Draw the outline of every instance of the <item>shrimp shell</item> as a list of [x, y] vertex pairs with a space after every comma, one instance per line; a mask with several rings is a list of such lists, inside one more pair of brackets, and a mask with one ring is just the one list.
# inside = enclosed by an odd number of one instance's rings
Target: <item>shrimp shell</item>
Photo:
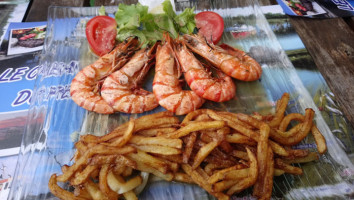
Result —
[[232, 80], [230, 76], [228, 76], [221, 72], [217, 71], [219, 78], [215, 78], [210, 75], [212, 74], [206, 71], [206, 70], [199, 60], [187, 49], [186, 45], [183, 42], [176, 45], [176, 54], [182, 69], [184, 72], [184, 76], [190, 88], [200, 96], [206, 99], [217, 102], [222, 102], [227, 101], [231, 99], [235, 96], [236, 91], [236, 87]]
[[178, 61], [173, 51], [171, 38], [167, 35], [165, 35], [166, 41], [163, 46], [158, 46], [157, 51], [156, 57], [155, 74], [153, 84], [153, 91], [160, 105], [169, 111], [173, 112], [177, 115], [181, 115], [186, 114], [201, 107], [205, 100], [197, 95], [194, 91], [182, 90], [179, 79], [181, 74], [180, 75], [179, 70]]
[[105, 80], [102, 86], [101, 93], [104, 100], [116, 111], [128, 113], [140, 113], [151, 110], [155, 108], [159, 105], [153, 93], [145, 90], [139, 87], [140, 83], [146, 74], [149, 70], [152, 64], [152, 60], [154, 57], [153, 53], [157, 47], [154, 47], [150, 49], [143, 49], [135, 53], [131, 60], [119, 70], [113, 73], [108, 77]]
[[207, 60], [211, 63], [216, 67], [220, 69], [226, 74], [236, 79], [244, 81], [251, 81], [258, 80], [262, 73], [262, 69], [259, 63], [242, 51], [237, 49], [233, 49], [233, 53], [229, 55], [228, 51], [227, 51], [216, 45], [210, 44], [204, 39], [200, 36], [194, 35], [188, 35], [186, 34], [183, 36], [186, 41], [187, 46], [194, 52], [198, 54]]
[[99, 113], [106, 114], [110, 114], [114, 112], [113, 108], [106, 102], [103, 99], [100, 94], [100, 84], [103, 79], [116, 70], [120, 68], [128, 61], [137, 45], [138, 40], [135, 38], [131, 38], [126, 41], [121, 43], [113, 50], [109, 53], [101, 57], [96, 61], [92, 64], [85, 67], [75, 76], [71, 83], [70, 92], [72, 99], [75, 103], [87, 110], [92, 111]]

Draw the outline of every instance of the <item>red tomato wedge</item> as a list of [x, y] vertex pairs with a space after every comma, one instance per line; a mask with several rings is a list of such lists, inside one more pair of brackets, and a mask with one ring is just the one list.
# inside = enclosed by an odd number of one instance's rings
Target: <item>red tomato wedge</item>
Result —
[[108, 16], [96, 16], [89, 20], [86, 26], [86, 36], [91, 49], [96, 55], [101, 56], [108, 53], [109, 52], [114, 48], [115, 44], [115, 39], [117, 32], [117, 24], [114, 18], [112, 18]]
[[217, 44], [220, 40], [223, 33], [224, 27], [224, 22], [222, 17], [217, 13], [210, 11], [204, 11], [195, 15], [196, 25], [197, 29], [198, 27], [198, 32], [205, 37], [208, 41], [214, 43], [212, 44]]

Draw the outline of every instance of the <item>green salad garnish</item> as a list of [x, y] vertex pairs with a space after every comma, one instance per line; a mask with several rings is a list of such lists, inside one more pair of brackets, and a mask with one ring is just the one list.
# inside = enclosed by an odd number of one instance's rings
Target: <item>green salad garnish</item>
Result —
[[148, 12], [148, 6], [144, 6], [139, 3], [130, 5], [123, 4], [119, 4], [118, 10], [115, 14], [115, 19], [118, 25], [116, 40], [122, 41], [131, 36], [137, 36], [143, 45], [154, 44], [157, 40], [162, 40], [162, 36], [164, 32], [169, 32], [172, 38], [176, 38], [180, 34], [192, 34], [196, 26], [194, 18], [194, 8], [188, 8], [184, 10], [181, 14], [177, 15], [174, 11], [170, 1], [166, 0], [162, 3], [164, 13], [158, 14], [153, 14]]

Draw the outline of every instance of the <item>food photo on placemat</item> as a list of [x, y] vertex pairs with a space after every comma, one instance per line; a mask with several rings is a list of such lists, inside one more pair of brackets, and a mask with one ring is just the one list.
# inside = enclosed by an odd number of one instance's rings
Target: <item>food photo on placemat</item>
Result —
[[46, 32], [46, 26], [40, 26], [36, 27], [23, 29], [12, 29], [10, 33], [9, 43], [8, 50], [8, 55], [20, 54], [21, 53], [32, 52], [40, 50], [43, 48], [44, 40]]

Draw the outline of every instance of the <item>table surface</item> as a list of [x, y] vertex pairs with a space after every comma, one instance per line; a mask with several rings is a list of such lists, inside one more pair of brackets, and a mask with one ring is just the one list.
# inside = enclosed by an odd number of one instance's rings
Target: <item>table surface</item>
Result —
[[[311, 19], [299, 17], [289, 17], [292, 25], [295, 29], [312, 57], [318, 69], [324, 78], [332, 92], [333, 92], [340, 107], [350, 124], [354, 129], [354, 91], [352, 90], [354, 86], [354, 17], [325, 19]], [[47, 12], [45, 8], [51, 5], [74, 6], [90, 6], [90, 0], [75, 0], [77, 1], [65, 0], [60, 1], [58, 0], [49, 1], [45, 0], [32, 0], [25, 21], [46, 21], [47, 16]], [[95, 3], [97, 6], [102, 5], [112, 5], [112, 2], [117, 2], [119, 1], [103, 0], [96, 0]], [[259, 5], [269, 5], [276, 4], [276, 0], [260, 0]], [[237, 3], [240, 4], [239, 0]]]

